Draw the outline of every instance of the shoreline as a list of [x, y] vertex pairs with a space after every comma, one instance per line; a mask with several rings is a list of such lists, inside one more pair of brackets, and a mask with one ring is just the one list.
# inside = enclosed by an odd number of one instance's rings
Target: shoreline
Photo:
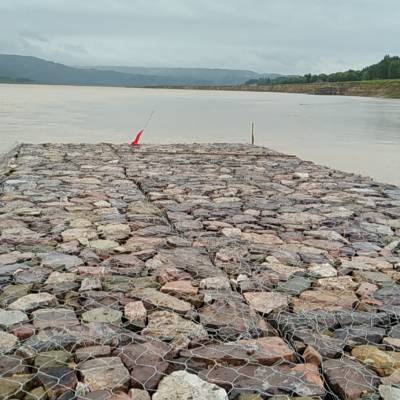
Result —
[[255, 85], [192, 85], [172, 86], [168, 85], [154, 86], [125, 86], [74, 84], [52, 84], [36, 82], [0, 82], [0, 84], [11, 85], [37, 85], [52, 86], [75, 87], [121, 88], [132, 89], [155, 89], [178, 90], [220, 91], [251, 92], [285, 93], [296, 94], [303, 94], [321, 96], [333, 96], [362, 97], [382, 99], [391, 99], [396, 100], [400, 99], [400, 80], [378, 80], [374, 81], [344, 82], [332, 82], [301, 84], [283, 84], [259, 86]]

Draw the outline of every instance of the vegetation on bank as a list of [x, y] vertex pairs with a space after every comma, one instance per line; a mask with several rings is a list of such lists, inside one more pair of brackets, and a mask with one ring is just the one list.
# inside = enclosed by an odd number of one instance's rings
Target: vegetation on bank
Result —
[[341, 82], [332, 83], [328, 82], [297, 84], [283, 84], [259, 86], [242, 86], [242, 90], [266, 91], [271, 92], [296, 93], [300, 93], [318, 95], [330, 95], [353, 96], [391, 98], [400, 99], [400, 79], [395, 80], [371, 80], [363, 81]]
[[330, 95], [353, 96], [391, 98], [400, 99], [400, 79], [396, 80], [384, 80], [364, 81], [331, 83], [327, 82], [299, 84], [254, 85], [242, 85], [220, 86], [161, 86], [158, 88], [171, 89], [206, 90], [244, 91], [265, 92], [299, 93], [317, 95]]
[[254, 79], [248, 80], [245, 84], [252, 85], [259, 85], [263, 86], [267, 85], [288, 84], [304, 84], [328, 82], [347, 82], [368, 81], [394, 79], [400, 79], [400, 57], [396, 56], [392, 57], [388, 55], [378, 63], [367, 67], [361, 70], [350, 70], [343, 72], [338, 72], [330, 74], [318, 74], [320, 75], [307, 74], [303, 76], [286, 76], [273, 79], [268, 78]]

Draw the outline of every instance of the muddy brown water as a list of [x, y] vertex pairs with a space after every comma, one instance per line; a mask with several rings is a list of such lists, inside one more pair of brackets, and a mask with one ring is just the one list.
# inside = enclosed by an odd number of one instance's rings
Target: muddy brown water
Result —
[[236, 142], [250, 142], [250, 124], [254, 121], [256, 143], [334, 168], [370, 176], [379, 181], [400, 185], [400, 100], [333, 96], [316, 96], [296, 94], [155, 89], [25, 85], [0, 85], [0, 152], [7, 151], [16, 141], [33, 143], [52, 142], [127, 142], [141, 129], [153, 109], [155, 114], [142, 140], [149, 143]]

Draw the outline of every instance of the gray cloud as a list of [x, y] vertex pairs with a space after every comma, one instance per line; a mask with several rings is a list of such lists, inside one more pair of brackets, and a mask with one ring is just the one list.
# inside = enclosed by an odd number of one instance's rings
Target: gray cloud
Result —
[[386, 54], [400, 54], [398, 39], [400, 35], [400, 4], [398, 0], [162, 0], [34, 0], [0, 0], [0, 53], [33, 55], [68, 64], [81, 65], [107, 64], [112, 65], [179, 66], [219, 67], [252, 69], [262, 72], [300, 73], [313, 72], [329, 72], [353, 67], [357, 68], [376, 61]]

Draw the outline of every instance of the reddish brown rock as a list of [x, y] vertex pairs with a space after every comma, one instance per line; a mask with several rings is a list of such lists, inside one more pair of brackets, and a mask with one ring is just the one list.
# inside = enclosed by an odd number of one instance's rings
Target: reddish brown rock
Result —
[[294, 366], [271, 366], [273, 367], [251, 365], [247, 365], [238, 367], [228, 366], [217, 366], [209, 370], [204, 370], [200, 372], [199, 376], [203, 379], [229, 390], [233, 387], [238, 390], [251, 388], [251, 390], [256, 391], [263, 395], [269, 396], [286, 394], [288, 392], [292, 393], [298, 396], [325, 396], [325, 390], [324, 385], [319, 373], [318, 368], [311, 364], [298, 364]]
[[306, 291], [300, 294], [299, 298], [292, 299], [293, 308], [295, 312], [320, 310], [333, 311], [347, 309], [352, 309], [356, 304], [358, 300], [357, 296], [353, 292], [347, 291], [316, 289], [318, 290], [312, 290]]
[[150, 341], [142, 344], [135, 344], [122, 347], [116, 350], [113, 354], [120, 357], [125, 366], [127, 367], [131, 374], [131, 385], [134, 387], [149, 390], [155, 389], [162, 378], [165, 374], [169, 366], [169, 354], [171, 351], [170, 347], [165, 343], [154, 341]]
[[293, 352], [281, 338], [277, 337], [267, 337], [258, 339], [242, 340], [235, 342], [230, 342], [223, 344], [215, 344], [193, 348], [195, 349], [181, 351], [181, 356], [194, 360], [199, 360], [213, 365], [215, 362], [232, 365], [244, 365], [252, 362], [256, 362], [263, 365], [271, 365], [279, 361], [283, 362], [288, 361], [295, 362], [295, 356]]
[[244, 296], [246, 300], [249, 304], [252, 309], [263, 314], [269, 314], [270, 312], [284, 310], [288, 305], [288, 296], [280, 293], [272, 292], [245, 292]]
[[333, 360], [326, 360], [323, 364], [323, 372], [330, 386], [339, 397], [344, 399], [355, 400], [360, 398], [364, 395], [372, 394], [376, 392], [379, 383], [379, 379], [372, 371], [355, 361], [348, 359], [335, 359]]
[[320, 353], [313, 347], [311, 346], [307, 346], [303, 354], [303, 357], [306, 363], [312, 364], [316, 366], [316, 367], [320, 367], [322, 363], [322, 357]]
[[172, 281], [165, 283], [165, 285], [161, 288], [161, 292], [178, 296], [181, 295], [185, 296], [186, 295], [196, 295], [198, 292], [198, 288], [193, 286], [191, 282], [186, 280], [181, 280], [177, 281]]

